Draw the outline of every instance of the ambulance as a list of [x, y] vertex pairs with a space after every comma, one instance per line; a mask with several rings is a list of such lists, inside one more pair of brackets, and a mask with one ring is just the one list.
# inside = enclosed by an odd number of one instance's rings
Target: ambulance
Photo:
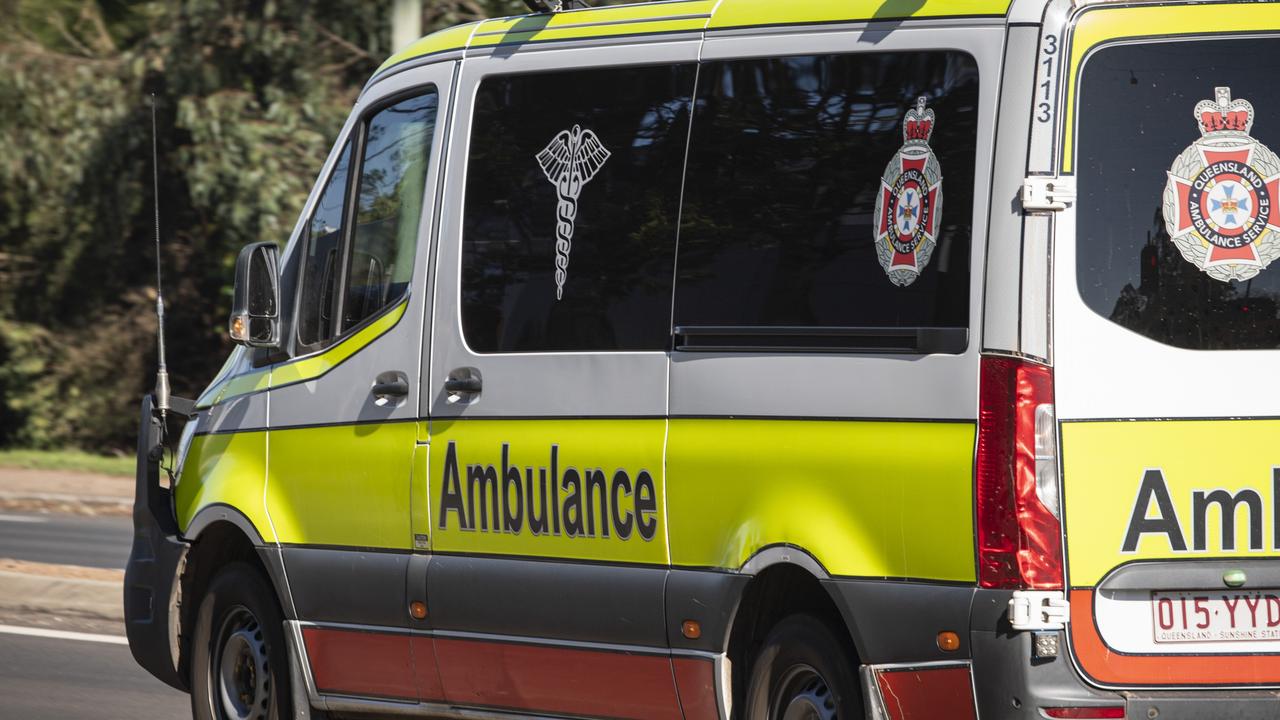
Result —
[[290, 235], [244, 248], [229, 331], [239, 345], [199, 400], [142, 401], [134, 547], [123, 592], [133, 657], [159, 679], [190, 694], [196, 719], [370, 717], [757, 720], [1123, 718], [1273, 718], [1280, 715], [1280, 53], [1280, 3], [1050, 0], [672, 0], [487, 20], [434, 33], [388, 60], [365, 85]]

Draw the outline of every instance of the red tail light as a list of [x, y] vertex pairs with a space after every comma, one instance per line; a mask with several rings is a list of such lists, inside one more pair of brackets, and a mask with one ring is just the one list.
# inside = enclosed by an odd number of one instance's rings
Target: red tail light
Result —
[[981, 362], [979, 412], [975, 487], [979, 552], [979, 584], [986, 588], [1031, 589], [1063, 589], [1063, 580], [1060, 513], [1057, 506], [1056, 423], [1053, 418], [1053, 373], [1048, 367], [1012, 358], [983, 357]]

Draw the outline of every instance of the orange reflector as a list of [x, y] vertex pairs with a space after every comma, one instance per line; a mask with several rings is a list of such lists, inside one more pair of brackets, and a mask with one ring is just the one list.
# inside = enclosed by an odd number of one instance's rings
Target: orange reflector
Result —
[[425, 619], [427, 615], [427, 608], [426, 604], [420, 601], [415, 601], [410, 604], [410, 613], [413, 618], [417, 620]]
[[960, 649], [960, 638], [958, 634], [952, 631], [943, 631], [938, 633], [936, 640], [938, 646], [942, 651], [952, 652]]
[[694, 620], [686, 620], [682, 623], [681, 630], [683, 635], [689, 639], [696, 639], [700, 638], [702, 634], [700, 624]]

